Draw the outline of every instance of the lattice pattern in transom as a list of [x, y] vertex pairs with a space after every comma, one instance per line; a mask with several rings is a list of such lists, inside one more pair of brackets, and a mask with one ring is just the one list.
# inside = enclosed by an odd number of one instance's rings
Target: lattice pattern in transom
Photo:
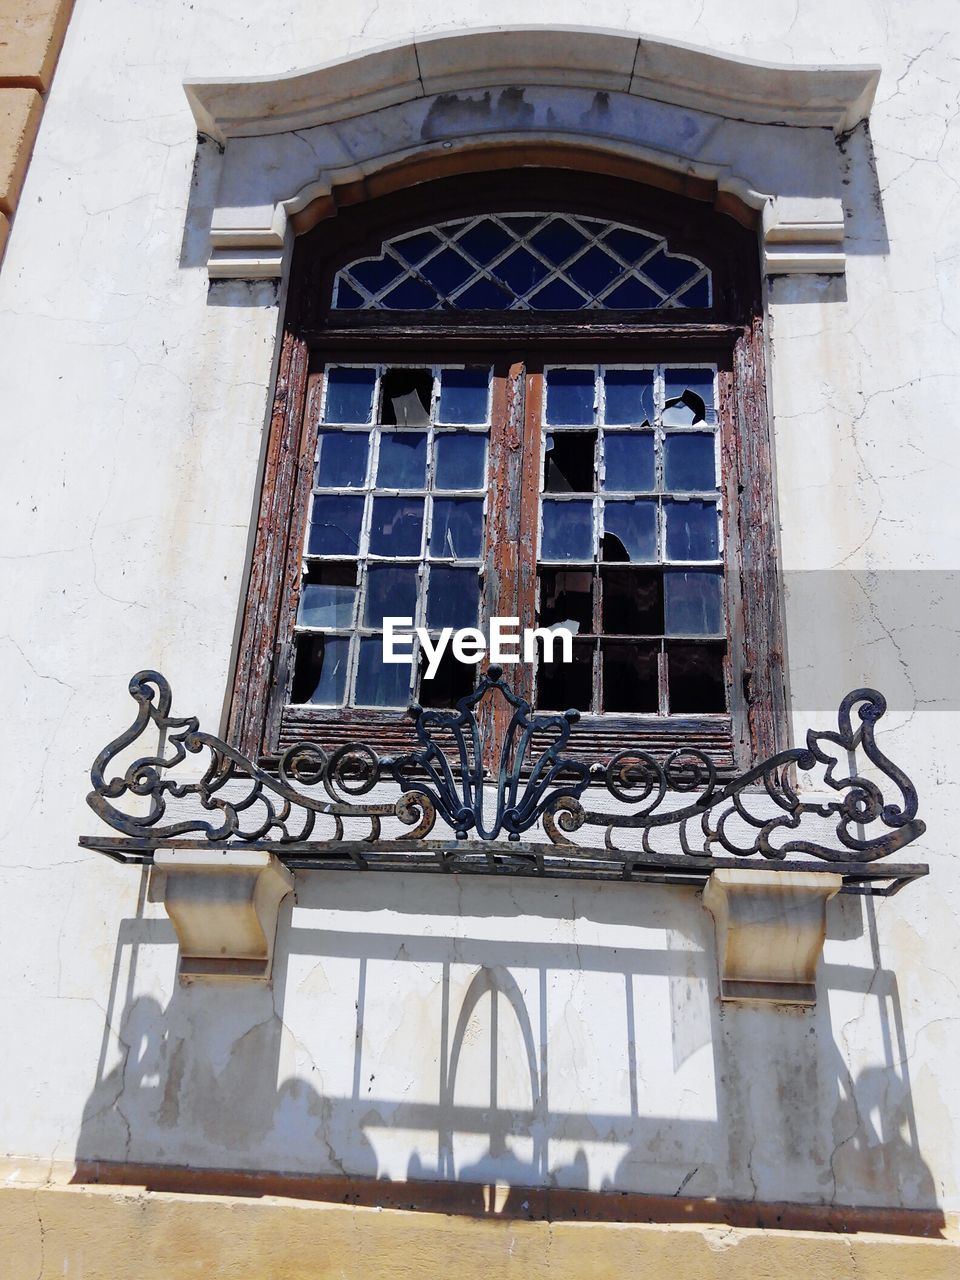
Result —
[[380, 256], [356, 260], [336, 273], [332, 306], [338, 310], [568, 311], [585, 309], [642, 310], [661, 308], [708, 308], [712, 301], [711, 271], [693, 257], [670, 253], [664, 239], [622, 224], [566, 214], [528, 213], [480, 216], [446, 222], [384, 241]]

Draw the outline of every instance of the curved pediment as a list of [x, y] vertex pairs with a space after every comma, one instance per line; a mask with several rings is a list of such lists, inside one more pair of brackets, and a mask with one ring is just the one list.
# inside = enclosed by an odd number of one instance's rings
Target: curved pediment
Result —
[[788, 66], [715, 53], [688, 44], [621, 32], [582, 27], [515, 26], [442, 33], [383, 47], [291, 74], [241, 79], [187, 80], [185, 89], [200, 131], [222, 143], [232, 137], [258, 136], [318, 126], [438, 94], [514, 84], [529, 86], [551, 85], [622, 93], [747, 122], [849, 130], [868, 116], [880, 70], [871, 65]]

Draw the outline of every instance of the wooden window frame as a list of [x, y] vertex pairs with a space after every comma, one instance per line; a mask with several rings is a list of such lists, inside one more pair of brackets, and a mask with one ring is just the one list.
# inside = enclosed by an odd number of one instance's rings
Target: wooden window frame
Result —
[[[292, 625], [301, 578], [302, 551], [312, 478], [323, 368], [329, 362], [429, 363], [447, 360], [498, 365], [509, 380], [527, 379], [495, 417], [510, 440], [497, 451], [502, 463], [491, 476], [489, 507], [508, 537], [500, 547], [496, 574], [487, 569], [489, 615], [514, 612], [500, 607], [505, 593], [521, 599], [521, 627], [534, 625], [528, 602], [535, 600], [536, 563], [517, 554], [519, 526], [536, 529], [537, 514], [506, 500], [527, 471], [520, 493], [537, 495], [540, 434], [540, 400], [524, 362], [715, 363], [719, 374], [726, 596], [729, 729], [722, 729], [719, 716], [585, 715], [576, 734], [577, 750], [587, 759], [604, 759], [630, 744], [662, 754], [679, 747], [696, 747], [710, 755], [723, 773], [741, 770], [787, 745], [782, 619], [777, 558], [772, 456], [765, 387], [763, 318], [756, 235], [703, 203], [621, 179], [525, 168], [511, 173], [442, 179], [352, 207], [299, 238], [294, 250], [256, 526], [231, 692], [227, 734], [250, 757], [268, 761], [295, 741], [309, 739], [328, 747], [365, 739], [383, 752], [407, 749], [413, 739], [404, 713], [361, 708], [283, 708], [291, 673]], [[382, 239], [431, 222], [481, 212], [514, 212], [536, 207], [617, 219], [666, 237], [672, 251], [696, 255], [713, 272], [713, 305], [709, 311], [459, 313], [331, 312], [328, 306], [334, 274], [346, 261], [377, 250]]]

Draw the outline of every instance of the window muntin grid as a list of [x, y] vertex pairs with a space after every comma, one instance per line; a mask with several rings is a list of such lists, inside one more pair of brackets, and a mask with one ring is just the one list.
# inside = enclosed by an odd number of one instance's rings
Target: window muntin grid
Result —
[[421, 675], [422, 659], [415, 641], [413, 665], [382, 663], [383, 616], [409, 616], [435, 636], [443, 626], [477, 626], [480, 622], [483, 533], [486, 515], [492, 369], [488, 366], [349, 364], [326, 367], [309, 517], [303, 551], [303, 575], [296, 624], [292, 703], [324, 707], [402, 708], [408, 704], [415, 684], [426, 706], [468, 692], [475, 681], [475, 670], [447, 659], [431, 683]]
[[720, 448], [715, 365], [671, 364], [648, 365], [562, 365], [545, 369], [538, 570], [538, 624], [573, 623], [577, 633], [572, 668], [538, 668], [538, 705], [544, 708], [663, 715], [725, 713], [724, 669], [726, 627], [724, 612]]
[[448, 221], [383, 241], [380, 255], [356, 260], [336, 272], [333, 293], [333, 310], [493, 310], [575, 311], [584, 309], [641, 310], [688, 307], [709, 308], [712, 303], [712, 278], [708, 267], [689, 255], [670, 253], [664, 238], [620, 223], [562, 213], [537, 213], [479, 216]]

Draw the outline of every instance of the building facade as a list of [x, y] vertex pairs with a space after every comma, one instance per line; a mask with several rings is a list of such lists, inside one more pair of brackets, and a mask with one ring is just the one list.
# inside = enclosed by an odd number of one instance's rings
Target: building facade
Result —
[[[0, 399], [3, 428], [3, 1085], [0, 1206], [12, 1276], [313, 1276], [500, 1275], [953, 1275], [958, 1265], [958, 879], [951, 860], [957, 714], [956, 404], [960, 52], [948, 5], [771, 3], [590, 6], [412, 9], [79, 0], [75, 6], [21, 6], [0, 24], [5, 194], [0, 199]], [[445, 628], [488, 627], [492, 617], [573, 631], [570, 663], [427, 660]], [[385, 617], [422, 627], [409, 665], [381, 661]], [[448, 709], [480, 688], [455, 725]]]

